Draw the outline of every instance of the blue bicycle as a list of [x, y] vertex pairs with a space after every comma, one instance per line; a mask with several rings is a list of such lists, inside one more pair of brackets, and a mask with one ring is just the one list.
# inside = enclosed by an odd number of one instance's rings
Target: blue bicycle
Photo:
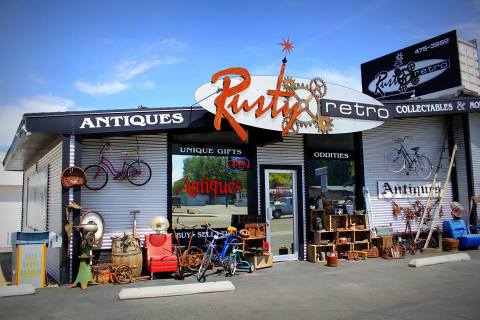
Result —
[[[205, 274], [211, 265], [221, 266], [227, 276], [231, 276], [235, 274], [237, 267], [237, 249], [239, 245], [239, 242], [235, 235], [236, 228], [231, 226], [227, 228], [228, 235], [225, 235], [220, 232], [213, 230], [209, 224], [203, 225], [206, 229], [208, 234], [213, 234], [213, 238], [208, 244], [206, 250], [203, 255], [202, 260], [197, 273], [197, 281], [201, 282], [205, 282], [206, 279]], [[225, 239], [221, 252], [219, 253], [217, 249], [217, 240]]]

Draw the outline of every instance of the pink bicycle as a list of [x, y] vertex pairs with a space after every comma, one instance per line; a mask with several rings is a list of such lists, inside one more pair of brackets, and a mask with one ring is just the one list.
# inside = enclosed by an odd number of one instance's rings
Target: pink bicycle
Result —
[[[139, 186], [145, 185], [150, 179], [152, 174], [150, 166], [145, 162], [139, 158], [139, 147], [137, 142], [137, 149], [121, 152], [125, 157], [120, 171], [117, 171], [112, 163], [104, 154], [105, 148], [110, 147], [110, 143], [105, 143], [101, 149], [98, 164], [90, 165], [84, 169], [87, 181], [85, 187], [91, 190], [99, 190], [105, 187], [108, 181], [108, 174], [107, 169], [113, 175], [113, 179], [122, 181], [127, 180], [134, 185]], [[133, 156], [137, 157], [132, 161], [127, 161], [127, 157], [132, 157]]]

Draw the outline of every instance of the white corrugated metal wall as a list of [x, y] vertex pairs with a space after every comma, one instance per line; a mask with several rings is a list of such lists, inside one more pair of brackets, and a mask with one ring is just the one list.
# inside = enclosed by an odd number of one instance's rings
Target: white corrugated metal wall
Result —
[[[476, 113], [477, 114], [469, 114], [469, 120], [471, 147], [472, 171], [473, 175], [473, 179], [474, 191], [476, 197], [480, 196], [480, 114]], [[477, 206], [477, 213], [480, 217], [480, 208]]]
[[[62, 234], [62, 188], [60, 180], [62, 169], [62, 141], [54, 145], [49, 151], [34, 164], [24, 171], [24, 182], [26, 184], [26, 179], [34, 174], [38, 170], [42, 170], [48, 166], [48, 189], [47, 214], [46, 231], [54, 232], [60, 235]], [[60, 283], [60, 273], [62, 248], [47, 248], [47, 273], [56, 281]], [[24, 225], [26, 220], [22, 216], [22, 230], [28, 231], [28, 228]], [[25, 184], [23, 199], [26, 204], [26, 192], [27, 188]]]
[[[257, 147], [257, 180], [259, 188], [260, 186], [260, 165], [298, 165], [302, 167], [302, 188], [301, 192], [303, 205], [303, 212], [299, 213], [303, 216], [303, 237], [304, 241], [303, 245], [304, 249], [303, 253], [305, 258], [307, 249], [306, 240], [306, 234], [305, 193], [305, 179], [304, 156], [304, 140], [302, 135], [289, 135], [284, 138], [285, 141]], [[258, 210], [261, 212], [260, 204], [264, 202], [261, 198], [261, 190], [258, 190], [258, 203], [259, 205]]]
[[456, 171], [458, 192], [459, 201], [465, 209], [461, 217], [469, 224], [469, 209], [468, 186], [467, 169], [466, 160], [465, 145], [463, 127], [463, 119], [461, 115], [456, 116], [452, 116], [452, 125], [453, 129], [454, 141], [457, 144], [458, 148], [456, 155], [455, 167]]
[[157, 135], [143, 135], [124, 137], [112, 137], [100, 139], [86, 139], [82, 141], [82, 167], [97, 163], [100, 149], [104, 143], [110, 143], [111, 149], [106, 149], [105, 154], [114, 165], [117, 170], [121, 170], [123, 160], [122, 151], [136, 149], [136, 137], [138, 137], [141, 158], [150, 165], [152, 172], [151, 180], [145, 186], [136, 186], [126, 181], [113, 180], [113, 176], [109, 173], [109, 180], [106, 186], [98, 191], [92, 191], [86, 188], [82, 188], [81, 197], [81, 204], [83, 208], [99, 211], [105, 220], [105, 232], [101, 246], [102, 249], [111, 249], [111, 236], [120, 235], [133, 229], [133, 217], [129, 212], [136, 209], [141, 211], [137, 218], [137, 228], [143, 243], [144, 235], [151, 232], [151, 219], [156, 216], [167, 216], [167, 176], [171, 173], [167, 172], [167, 134], [161, 134]]
[[[446, 120], [442, 117], [432, 117], [428, 118], [399, 119], [386, 123], [379, 127], [363, 132], [363, 144], [365, 183], [370, 192], [375, 226], [388, 225], [392, 222], [392, 226], [398, 231], [405, 231], [405, 222], [402, 218], [393, 216], [391, 200], [379, 198], [377, 183], [380, 179], [382, 181], [389, 180], [398, 181], [421, 180], [413, 173], [408, 176], [403, 173], [391, 173], [385, 168], [384, 159], [384, 154], [397, 146], [396, 139], [406, 136], [410, 137], [405, 144], [408, 151], [413, 152], [409, 148], [419, 146], [420, 148], [420, 153], [423, 153], [431, 160], [434, 171], [439, 158], [442, 147], [446, 129]], [[443, 219], [450, 219], [449, 208], [452, 197], [451, 184], [449, 184], [444, 201], [444, 212]], [[408, 207], [414, 200], [400, 199], [394, 199], [398, 205]], [[443, 184], [448, 169], [447, 160], [440, 171], [440, 177]], [[412, 223], [412, 229], [416, 230], [419, 221]], [[433, 181], [433, 171], [432, 177], [424, 181]], [[423, 199], [424, 204], [427, 199]]]

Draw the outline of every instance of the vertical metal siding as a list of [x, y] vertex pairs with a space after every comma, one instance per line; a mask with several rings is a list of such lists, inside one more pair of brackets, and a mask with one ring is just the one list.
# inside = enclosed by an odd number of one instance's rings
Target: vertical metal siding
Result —
[[[83, 187], [81, 192], [82, 208], [99, 211], [105, 220], [105, 232], [101, 245], [101, 249], [111, 249], [111, 236], [121, 235], [125, 232], [131, 233], [133, 228], [133, 218], [129, 211], [134, 210], [142, 211], [137, 217], [137, 228], [143, 243], [144, 235], [151, 232], [151, 221], [154, 216], [162, 216], [167, 217], [167, 191], [170, 186], [167, 185], [167, 160], [168, 155], [167, 148], [167, 135], [163, 134], [156, 135], [138, 135], [141, 159], [150, 165], [152, 172], [151, 180], [145, 186], [136, 186], [126, 181], [113, 180], [113, 176], [109, 173], [109, 180], [106, 186], [98, 191], [93, 191]], [[86, 139], [82, 141], [82, 164], [83, 168], [98, 162], [99, 152], [104, 143], [110, 143], [111, 149], [105, 151], [106, 156], [112, 162], [116, 169], [120, 171], [123, 160], [122, 151], [137, 149], [135, 136], [127, 137], [112, 137], [101, 139]]]
[[[40, 171], [48, 166], [48, 190], [47, 213], [47, 223], [46, 230], [62, 235], [62, 206], [61, 202], [62, 196], [62, 188], [60, 180], [62, 169], [62, 144], [61, 142], [57, 144], [34, 164], [24, 172], [24, 184], [27, 178], [33, 175], [36, 171], [36, 167]], [[47, 272], [55, 281], [60, 282], [60, 273], [62, 248], [47, 248]], [[28, 230], [24, 224], [26, 219], [23, 219], [22, 226], [22, 230]], [[26, 192], [27, 188], [25, 184], [24, 193], [24, 204], [26, 200]]]
[[[480, 114], [469, 114], [469, 119], [471, 151], [473, 181], [475, 196], [480, 196]], [[477, 206], [477, 213], [480, 217], [480, 207]]]
[[459, 201], [465, 209], [463, 213], [462, 218], [468, 222], [469, 222], [469, 207], [468, 188], [465, 145], [463, 129], [463, 121], [462, 116], [453, 116], [452, 119], [454, 142], [457, 144], [458, 148], [456, 155], [455, 168], [456, 168], [457, 184]]
[[[424, 154], [431, 160], [434, 172], [441, 151], [446, 130], [446, 120], [442, 117], [433, 117], [429, 118], [399, 119], [384, 124], [379, 127], [363, 132], [363, 144], [365, 183], [370, 192], [375, 226], [388, 225], [391, 223], [395, 230], [404, 232], [405, 228], [405, 221], [400, 217], [393, 217], [391, 200], [378, 198], [377, 182], [380, 180], [414, 180], [419, 179], [413, 172], [407, 177], [404, 172], [398, 173], [392, 173], [386, 170], [384, 163], [384, 154], [397, 146], [396, 139], [406, 136], [411, 138], [405, 142], [405, 146], [410, 153], [410, 147], [420, 146], [420, 153]], [[451, 183], [449, 183], [444, 201], [444, 213], [442, 220], [450, 219], [449, 210], [449, 205], [452, 200]], [[401, 206], [409, 206], [414, 199], [410, 200], [406, 199], [395, 199], [395, 202]], [[446, 164], [440, 171], [440, 180], [443, 184], [448, 168]], [[417, 229], [419, 219], [412, 223], [412, 229]], [[433, 171], [432, 176], [425, 181], [433, 181]], [[424, 204], [427, 199], [423, 199]], [[445, 164], [449, 161], [444, 161]]]
[[[303, 205], [303, 212], [300, 212], [303, 218], [303, 237], [304, 241], [303, 245], [304, 249], [304, 257], [307, 257], [306, 232], [306, 207], [304, 190], [305, 192], [305, 179], [304, 156], [304, 150], [303, 135], [289, 135], [285, 137], [283, 142], [279, 142], [268, 145], [257, 147], [257, 171], [258, 173], [257, 178], [258, 186], [260, 186], [260, 165], [298, 165], [302, 167], [302, 188], [301, 192]], [[261, 198], [261, 190], [258, 190], [258, 210], [261, 212], [260, 204], [264, 202]]]

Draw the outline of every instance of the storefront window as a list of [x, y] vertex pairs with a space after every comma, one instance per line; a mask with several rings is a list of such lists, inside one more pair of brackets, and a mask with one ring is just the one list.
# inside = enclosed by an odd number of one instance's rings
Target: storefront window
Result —
[[[309, 179], [309, 204], [311, 208], [324, 208], [327, 214], [352, 214], [354, 209], [355, 199], [355, 176], [354, 161], [347, 159], [330, 158], [326, 159], [320, 159], [310, 158], [308, 171]], [[334, 153], [330, 152], [330, 154], [340, 154], [347, 157], [348, 153]]]
[[246, 157], [241, 149], [222, 147], [206, 147], [187, 145], [174, 145], [172, 160], [172, 225], [180, 229], [184, 228], [182, 224], [190, 226], [203, 224], [207, 222], [215, 228], [226, 228], [232, 223], [232, 215], [248, 215], [248, 172], [250, 168], [250, 159]]
[[356, 190], [355, 164], [355, 140], [353, 134], [341, 134], [321, 138], [313, 136], [307, 136], [306, 141], [308, 164], [308, 186], [309, 208], [323, 208], [327, 214], [353, 213], [356, 208], [356, 196], [358, 196], [358, 190]]

